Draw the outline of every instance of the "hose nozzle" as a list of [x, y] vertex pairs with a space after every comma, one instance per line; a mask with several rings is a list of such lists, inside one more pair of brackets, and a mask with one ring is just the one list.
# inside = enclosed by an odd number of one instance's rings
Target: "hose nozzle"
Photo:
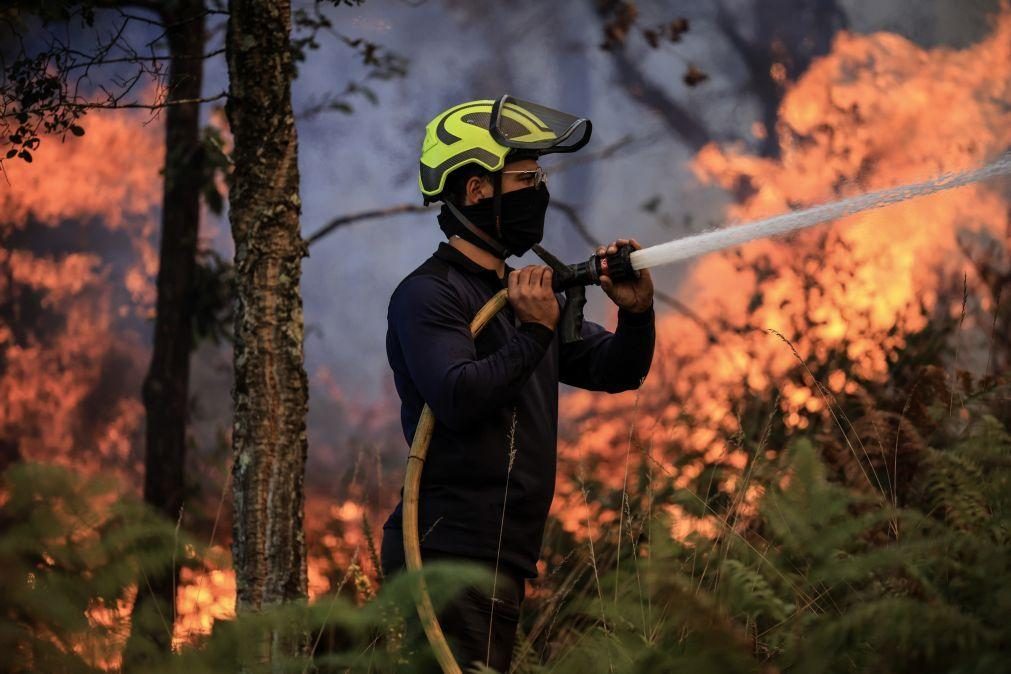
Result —
[[567, 300], [559, 322], [562, 342], [567, 344], [580, 340], [583, 320], [583, 310], [586, 302], [585, 287], [589, 285], [599, 285], [601, 276], [606, 275], [615, 282], [637, 277], [630, 259], [631, 247], [627, 245], [620, 247], [616, 253], [604, 256], [592, 255], [588, 261], [569, 266], [539, 245], [534, 245], [533, 250], [554, 272], [552, 285], [555, 292], [565, 292]]
[[569, 287], [577, 285], [583, 286], [600, 284], [600, 277], [606, 275], [613, 281], [618, 282], [636, 278], [637, 272], [633, 269], [630, 257], [632, 250], [631, 245], [625, 245], [618, 248], [617, 252], [603, 256], [593, 255], [585, 262], [569, 265], [571, 273], [568, 277], [562, 280], [560, 290]]

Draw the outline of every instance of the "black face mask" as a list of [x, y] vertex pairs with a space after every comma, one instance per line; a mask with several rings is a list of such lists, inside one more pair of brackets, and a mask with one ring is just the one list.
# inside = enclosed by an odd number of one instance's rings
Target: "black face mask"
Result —
[[[512, 255], [521, 256], [543, 238], [545, 216], [550, 197], [546, 184], [538, 187], [528, 187], [501, 194], [501, 238], [497, 234], [494, 219], [494, 197], [488, 197], [472, 205], [460, 207], [462, 214], [478, 227], [500, 241]], [[459, 224], [459, 231], [451, 232], [486, 249], [487, 245]], [[446, 229], [442, 214], [439, 221]], [[443, 212], [448, 215], [448, 211], [444, 207]]]

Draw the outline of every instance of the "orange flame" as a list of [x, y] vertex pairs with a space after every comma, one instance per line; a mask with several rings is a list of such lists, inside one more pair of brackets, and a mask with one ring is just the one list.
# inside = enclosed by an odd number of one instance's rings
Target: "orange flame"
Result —
[[[5, 174], [11, 188], [0, 192], [0, 264], [11, 271], [0, 287], [0, 298], [14, 308], [14, 323], [0, 327], [0, 348], [7, 368], [0, 382], [0, 430], [11, 436], [20, 458], [68, 463], [94, 471], [100, 467], [122, 470], [133, 469], [131, 449], [136, 445], [143, 412], [139, 399], [139, 380], [148, 356], [139, 333], [123, 331], [117, 321], [130, 315], [147, 316], [152, 308], [157, 257], [153, 239], [160, 196], [161, 138], [156, 128], [144, 128], [137, 115], [95, 112], [88, 115], [85, 136], [63, 143], [51, 137], [44, 140], [31, 166], [20, 161], [5, 161]], [[107, 261], [90, 241], [106, 241], [109, 236], [117, 237], [132, 249], [132, 260], [124, 270]], [[31, 305], [35, 296], [43, 317]]]
[[[780, 407], [788, 428], [806, 428], [812, 415], [824, 414], [824, 400], [810, 387], [785, 380], [784, 376], [800, 359], [823, 363], [830, 350], [845, 344], [858, 376], [875, 379], [886, 374], [886, 355], [926, 321], [918, 303], [930, 310], [938, 303], [937, 280], [945, 273], [975, 275], [970, 263], [958, 251], [956, 235], [964, 229], [1000, 237], [1009, 214], [1007, 196], [991, 185], [976, 185], [853, 216], [830, 227], [781, 240], [759, 240], [734, 251], [705, 257], [696, 263], [682, 291], [694, 309], [718, 334], [718, 344], [710, 346], [703, 330], [682, 316], [667, 315], [658, 320], [658, 347], [652, 373], [639, 393], [604, 397], [580, 390], [563, 399], [563, 417], [571, 420], [571, 432], [560, 444], [560, 471], [553, 511], [567, 531], [585, 535], [586, 517], [583, 493], [570, 477], [587, 465], [608, 488], [621, 489], [626, 453], [636, 456], [653, 446], [652, 458], [683, 487], [702, 470], [700, 462], [677, 466], [668, 448], [688, 448], [706, 460], [743, 466], [747, 457], [722, 439], [738, 430], [734, 401], [780, 388]], [[699, 179], [732, 189], [746, 186], [751, 194], [728, 210], [732, 219], [749, 220], [983, 164], [1011, 145], [1011, 10], [1006, 8], [995, 20], [993, 35], [969, 49], [923, 49], [896, 34], [837, 34], [830, 54], [816, 61], [785, 94], [776, 131], [781, 155], [777, 160], [753, 156], [736, 147], [705, 146], [691, 165]], [[836, 370], [825, 383], [832, 392], [852, 390], [845, 371]], [[630, 447], [629, 421], [636, 418], [638, 445]], [[779, 338], [765, 330], [774, 330], [790, 338], [797, 355]], [[602, 522], [607, 516], [591, 501], [592, 518]], [[675, 536], [700, 527], [678, 524]], [[801, 333], [794, 327], [812, 325]]]

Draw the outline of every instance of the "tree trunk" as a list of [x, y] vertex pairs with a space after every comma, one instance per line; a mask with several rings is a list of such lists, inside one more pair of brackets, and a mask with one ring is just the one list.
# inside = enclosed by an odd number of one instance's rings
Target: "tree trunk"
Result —
[[[251, 612], [307, 596], [303, 482], [306, 453], [307, 378], [303, 362], [303, 318], [299, 283], [301, 258], [309, 253], [299, 231], [300, 206], [296, 132], [291, 103], [291, 82], [295, 72], [288, 43], [291, 24], [289, 0], [231, 0], [226, 44], [230, 89], [226, 111], [234, 139], [234, 166], [230, 189], [230, 218], [235, 247], [236, 286], [234, 415], [233, 430], [233, 554], [237, 585], [237, 613]], [[271, 657], [270, 648], [281, 649], [286, 656], [305, 648], [302, 640], [292, 643], [273, 634], [246, 651], [249, 656], [259, 660]]]
[[[168, 105], [164, 111], [166, 123], [164, 176], [160, 252], [152, 360], [142, 388], [146, 415], [146, 439], [144, 501], [175, 522], [181, 515], [184, 499], [184, 467], [186, 458], [189, 366], [192, 343], [191, 298], [199, 225], [202, 161], [198, 104]], [[177, 567], [143, 570], [133, 614], [131, 636], [124, 654], [124, 669], [139, 671], [149, 662], [170, 652], [174, 616]], [[203, 0], [179, 0], [162, 12], [170, 51], [169, 100], [200, 98], [205, 40]]]

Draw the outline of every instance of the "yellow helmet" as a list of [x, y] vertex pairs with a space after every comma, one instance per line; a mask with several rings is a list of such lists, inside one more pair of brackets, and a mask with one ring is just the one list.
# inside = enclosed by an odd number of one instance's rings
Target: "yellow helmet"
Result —
[[464, 165], [473, 163], [493, 172], [502, 169], [507, 155], [514, 150], [525, 150], [537, 155], [576, 151], [588, 142], [592, 129], [591, 121], [505, 95], [497, 100], [477, 100], [459, 104], [439, 114], [427, 126], [420, 159], [419, 186], [427, 202], [439, 199], [449, 174]]

